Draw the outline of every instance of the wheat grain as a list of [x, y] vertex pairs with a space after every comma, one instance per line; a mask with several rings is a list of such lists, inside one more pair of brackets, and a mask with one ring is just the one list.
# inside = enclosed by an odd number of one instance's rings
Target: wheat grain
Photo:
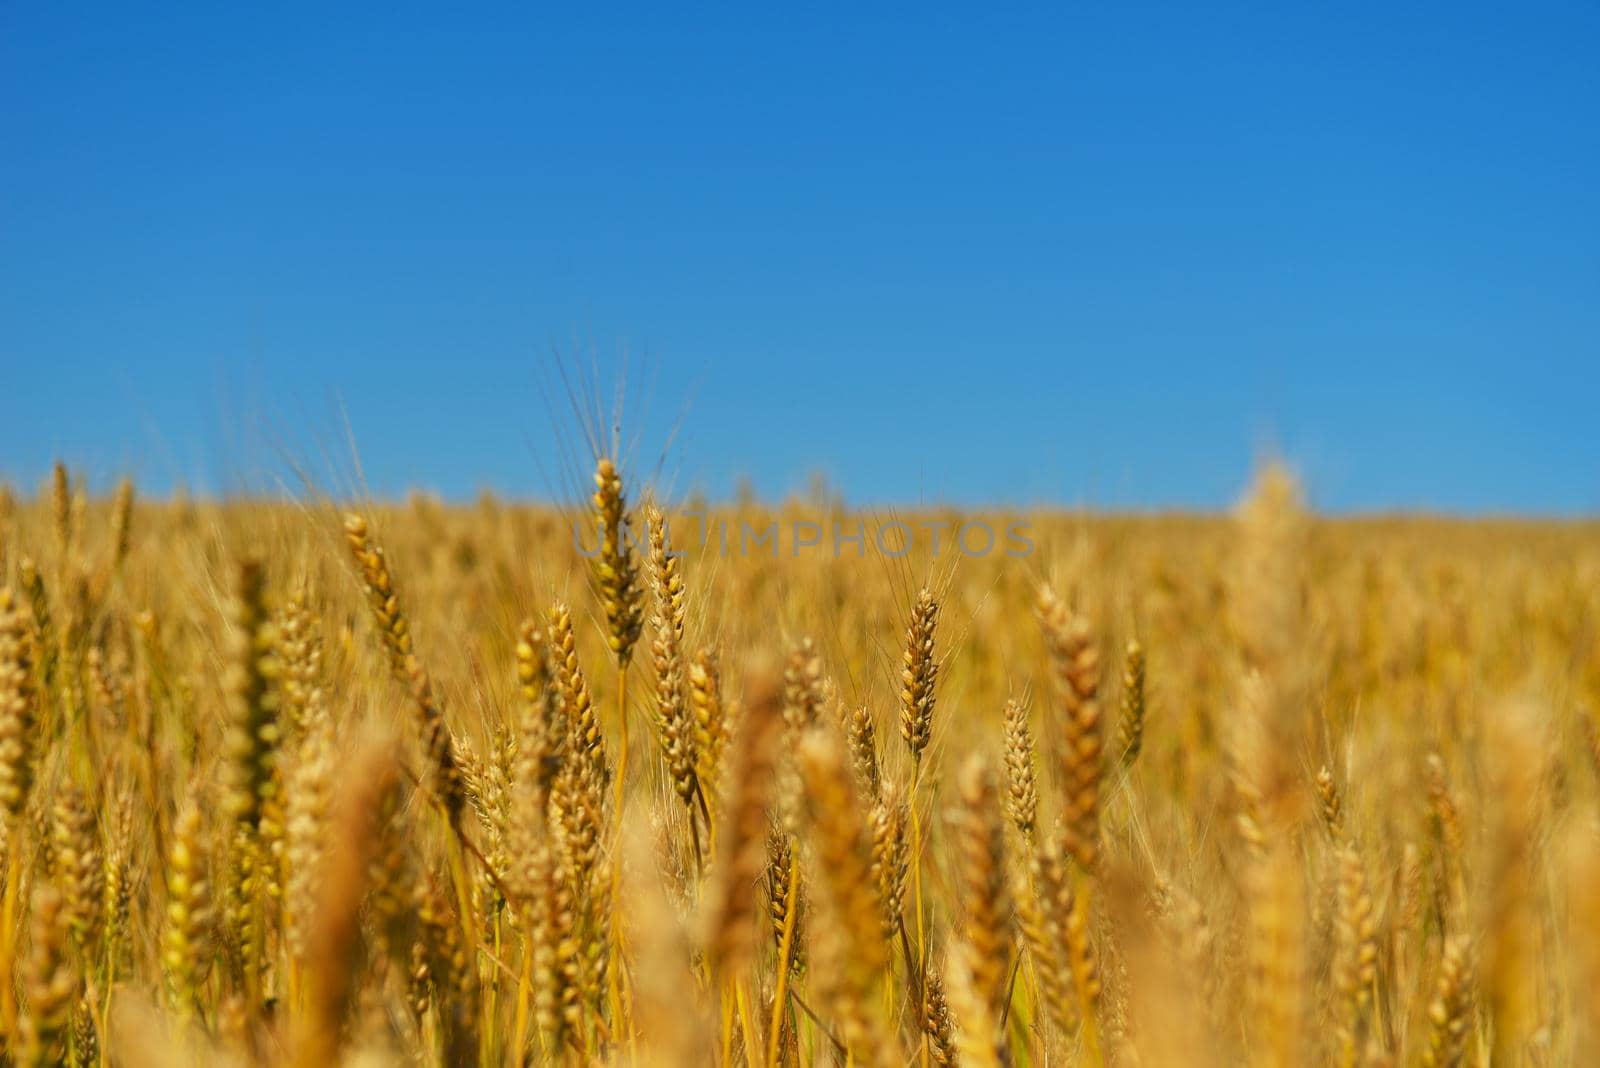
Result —
[[901, 682], [901, 733], [914, 760], [920, 761], [931, 738], [935, 697], [939, 665], [933, 649], [940, 605], [930, 590], [924, 587], [919, 594], [907, 625]]

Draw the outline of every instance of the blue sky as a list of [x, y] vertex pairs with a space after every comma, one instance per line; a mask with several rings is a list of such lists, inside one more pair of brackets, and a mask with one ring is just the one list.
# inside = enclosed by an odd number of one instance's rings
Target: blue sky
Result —
[[685, 14], [675, 7], [327, 5], [0, 5], [0, 474], [32, 485], [60, 454], [101, 482], [131, 472], [149, 489], [259, 487], [291, 456], [338, 438], [343, 405], [373, 491], [548, 493], [560, 464], [550, 412], [558, 361], [597, 359], [608, 381], [626, 351], [641, 453], [652, 460], [674, 424], [673, 485], [727, 494], [743, 474], [766, 496], [801, 487], [820, 468], [854, 501], [1050, 502], [1103, 507], [1225, 506], [1265, 452], [1287, 456], [1326, 508], [1600, 513], [1600, 7], [1566, 4], [1056, 5], [977, 12], [978, 5]]

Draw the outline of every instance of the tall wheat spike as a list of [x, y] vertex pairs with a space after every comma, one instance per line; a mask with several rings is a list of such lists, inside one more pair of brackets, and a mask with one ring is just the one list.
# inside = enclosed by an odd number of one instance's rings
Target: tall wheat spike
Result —
[[619, 664], [626, 667], [643, 626], [643, 588], [639, 580], [637, 562], [629, 533], [631, 521], [627, 512], [621, 477], [613, 461], [607, 457], [597, 461], [593, 479], [595, 488], [592, 503], [600, 536], [600, 545], [593, 566], [607, 625], [607, 636], [610, 647]]
[[1098, 693], [1100, 681], [1100, 658], [1085, 620], [1072, 614], [1048, 586], [1040, 589], [1037, 610], [1043, 628], [1054, 680], [1060, 730], [1059, 755], [1063, 792], [1062, 834], [1065, 850], [1084, 870], [1092, 870], [1098, 862], [1100, 844], [1099, 805], [1102, 768], [1102, 722]]
[[685, 621], [684, 587], [678, 566], [678, 558], [669, 552], [666, 521], [658, 509], [651, 508], [647, 514], [649, 561], [655, 595], [654, 630], [651, 646], [656, 674], [656, 717], [663, 757], [674, 789], [685, 804], [692, 807], [699, 794], [698, 767], [694, 727], [684, 690], [684, 644]]
[[0, 588], [0, 810], [6, 823], [14, 822], [21, 815], [29, 797], [34, 773], [34, 751], [38, 730], [38, 699], [36, 689], [32, 630], [27, 610], [18, 605], [11, 587]]
[[1004, 710], [1006, 787], [1005, 792], [1005, 808], [1007, 817], [1020, 834], [1029, 839], [1034, 835], [1038, 804], [1033, 738], [1028, 725], [1027, 707], [1021, 702], [1014, 699], [1008, 701]]
[[919, 762], [931, 738], [935, 697], [939, 666], [933, 647], [939, 611], [938, 601], [930, 590], [924, 587], [919, 593], [907, 626], [902, 676], [901, 701], [901, 733], [914, 759]]
[[1142, 751], [1146, 710], [1145, 677], [1145, 651], [1138, 639], [1129, 639], [1124, 656], [1121, 720], [1118, 727], [1119, 760], [1124, 767], [1133, 765]]

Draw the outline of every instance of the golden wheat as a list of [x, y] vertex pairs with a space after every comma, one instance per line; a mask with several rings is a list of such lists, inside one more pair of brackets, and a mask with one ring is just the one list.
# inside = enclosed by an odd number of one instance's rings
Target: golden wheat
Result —
[[[1233, 517], [1028, 517], [1037, 557], [799, 555], [669, 543], [667, 502], [635, 514], [616, 461], [600, 460], [585, 512], [600, 534], [590, 560], [559, 510], [518, 504], [373, 503], [347, 518], [273, 502], [152, 501], [125, 482], [99, 500], [63, 465], [37, 494], [0, 493], [0, 1060], [21, 1064], [817, 1065], [1579, 1065], [1600, 1062], [1598, 747], [1589, 708], [1600, 707], [1600, 539], [1593, 524], [1318, 518], [1285, 470], [1269, 467]], [[704, 520], [739, 531], [843, 516], [792, 501], [709, 509]], [[660, 760], [629, 759], [628, 722], [654, 724]], [[984, 518], [933, 509], [909, 522]]]

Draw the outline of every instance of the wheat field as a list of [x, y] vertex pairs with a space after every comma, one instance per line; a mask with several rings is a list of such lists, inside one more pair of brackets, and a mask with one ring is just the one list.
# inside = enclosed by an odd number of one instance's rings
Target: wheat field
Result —
[[[890, 517], [907, 525], [1026, 522], [1027, 553], [878, 549], [728, 545], [667, 534], [649, 486], [599, 459], [590, 500], [566, 509], [499, 502], [141, 501], [128, 485], [102, 500], [61, 467], [47, 486], [0, 496], [0, 815], [5, 869], [0, 921], [0, 1028], [7, 1064], [1139, 1066], [1578, 1065], [1600, 1062], [1600, 742], [1588, 710], [1600, 693], [1600, 525], [1581, 523], [1319, 518], [1285, 470], [1263, 468], [1230, 515], [1136, 517], [1033, 512], [1010, 517], [934, 509]], [[712, 529], [881, 524], [886, 517], [801, 501], [711, 509]]]

